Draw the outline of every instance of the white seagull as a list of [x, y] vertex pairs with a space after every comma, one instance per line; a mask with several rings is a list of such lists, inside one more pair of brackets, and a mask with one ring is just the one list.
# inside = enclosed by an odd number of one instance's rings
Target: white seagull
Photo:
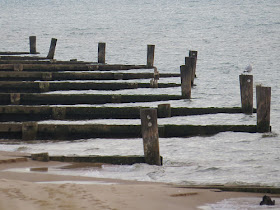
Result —
[[252, 72], [252, 65], [250, 63], [245, 69], [243, 72], [244, 73], [248, 73]]

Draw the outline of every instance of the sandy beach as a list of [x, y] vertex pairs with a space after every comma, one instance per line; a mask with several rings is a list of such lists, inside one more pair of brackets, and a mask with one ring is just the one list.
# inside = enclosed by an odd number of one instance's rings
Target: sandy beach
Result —
[[[133, 209], [154, 210], [158, 209], [162, 210], [173, 209], [195, 209], [208, 203], [215, 203], [229, 198], [254, 197], [261, 199], [263, 194], [233, 192], [225, 192], [215, 189], [201, 189], [179, 188], [169, 184], [106, 179], [76, 176], [54, 175], [47, 172], [47, 168], [56, 166], [64, 166], [66, 163], [54, 162], [44, 162], [34, 161], [27, 158], [22, 158], [23, 153], [0, 152], [0, 210], [10, 210], [19, 209], [23, 210], [52, 209], [107, 209], [114, 210]], [[13, 168], [28, 168], [35, 171], [29, 173], [23, 172], [6, 171]]]

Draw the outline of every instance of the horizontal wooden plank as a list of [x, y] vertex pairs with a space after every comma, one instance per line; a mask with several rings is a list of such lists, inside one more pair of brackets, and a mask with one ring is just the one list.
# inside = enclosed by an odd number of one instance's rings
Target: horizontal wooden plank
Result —
[[108, 164], [121, 165], [132, 165], [138, 163], [146, 163], [144, 156], [75, 156], [71, 157], [67, 156], [51, 156], [48, 158], [52, 161], [67, 162], [73, 162], [100, 163]]
[[33, 56], [20, 56], [14, 55], [16, 56], [6, 55], [2, 55], [4, 56], [0, 56], [0, 60], [40, 60], [49, 59], [45, 57]]
[[[8, 51], [4, 52], [0, 52], [0, 55], [22, 55], [29, 54], [31, 54], [29, 55], [34, 54], [35, 53], [33, 53], [27, 52], [16, 52]], [[39, 54], [41, 53], [37, 52], [35, 54]], [[1, 60], [1, 56], [0, 56], [0, 60]]]
[[[194, 108], [181, 107], [177, 107], [175, 108], [171, 108], [171, 115], [174, 116], [181, 116], [196, 115], [213, 114], [222, 113], [226, 113], [230, 114], [232, 113], [234, 114], [239, 113], [243, 113], [241, 108], [239, 107], [212, 107]], [[253, 109], [253, 112], [256, 113], [256, 109]]]
[[[146, 88], [150, 88], [150, 83], [144, 83], [122, 82], [124, 83], [116, 82], [105, 82], [107, 83], [101, 82], [74, 82], [76, 83], [70, 82], [37, 82], [39, 81], [34, 82], [28, 81], [0, 81], [0, 92], [5, 93], [36, 93], [52, 91], [67, 90], [118, 90], [127, 89]], [[158, 83], [158, 88], [175, 87], [180, 86], [180, 84], [172, 83]]]
[[174, 187], [181, 188], [201, 189], [218, 189], [223, 191], [238, 192], [244, 192], [259, 193], [280, 194], [280, 189], [279, 187], [261, 186], [253, 186], [247, 185], [249, 186], [243, 185], [239, 186], [221, 185], [173, 185]]
[[[142, 79], [149, 79], [154, 78], [154, 73], [112, 73], [106, 72], [102, 73], [96, 72], [32, 72], [6, 71], [0, 71], [0, 81], [21, 81], [19, 80], [27, 81], [42, 80], [46, 81], [63, 80], [121, 80]], [[172, 73], [162, 73], [161, 75], [160, 73], [160, 78], [171, 77], [180, 77], [180, 74]]]
[[164, 133], [162, 135], [167, 138], [168, 137], [186, 137], [200, 135], [205, 136], [209, 135], [213, 135], [222, 132], [229, 132], [227, 131], [236, 132], [242, 132], [255, 133], [257, 132], [256, 125], [164, 125], [163, 128], [165, 130], [161, 131]]
[[77, 59], [66, 61], [62, 61], [53, 59], [51, 60], [1, 60], [0, 58], [0, 64], [32, 64], [98, 64], [97, 62], [93, 62], [81, 61], [75, 60]]
[[[73, 106], [69, 107], [35, 106], [21, 106], [14, 105], [12, 106], [0, 106], [0, 121], [34, 121], [54, 119], [76, 120], [95, 119], [140, 119], [140, 108], [148, 108], [146, 107], [77, 107]], [[214, 107], [197, 108], [177, 107], [179, 108], [173, 107], [175, 108], [171, 108], [171, 116], [181, 116], [196, 115], [209, 114], [226, 113], [231, 114], [238, 113], [242, 113], [241, 108], [233, 107], [234, 108], [226, 107], [220, 107], [222, 108]], [[58, 109], [58, 113], [57, 113], [55, 109]], [[63, 112], [63, 114], [58, 114]]]
[[[83, 124], [85, 125], [77, 124], [38, 124], [37, 136], [36, 139], [51, 140], [69, 140], [73, 139], [94, 138], [141, 138], [141, 125], [116, 125], [94, 124]], [[257, 132], [256, 125], [206, 125], [202, 126], [198, 125], [159, 125], [159, 137], [163, 138], [176, 137], [188, 137], [192, 136], [201, 135], [205, 136], [212, 135], [222, 132], [244, 132], [255, 133]], [[13, 125], [9, 123], [1, 123], [0, 126], [2, 128], [0, 131], [0, 136], [4, 136], [5, 138], [9, 138], [9, 134], [14, 138], [21, 138], [21, 135], [18, 131], [20, 124], [18, 125], [17, 129], [11, 129]]]
[[[142, 69], [152, 69], [152, 67], [145, 65], [135, 65], [115, 64], [108, 64], [88, 63], [76, 63], [72, 62], [72, 63], [61, 62], [59, 63], [54, 62], [46, 64], [39, 63], [41, 64], [22, 64], [23, 68], [23, 71], [37, 71], [35, 72], [42, 71], [50, 71], [54, 72], [61, 71], [102, 71], [121, 70]], [[13, 70], [14, 66], [14, 64], [0, 64], [0, 70]]]
[[[174, 100], [178, 100], [183, 98], [179, 95], [164, 95], [166, 94], [158, 95], [115, 95], [93, 94], [46, 94], [28, 93], [24, 93], [20, 95], [19, 104], [24, 105], [57, 105], [61, 104], [65, 105], [82, 104], [94, 104], [115, 103], [119, 103], [142, 102], [163, 101]], [[0, 93], [0, 105], [10, 105], [11, 103], [10, 94], [6, 93]]]
[[[82, 163], [86, 163], [95, 164], [90, 166], [101, 166], [101, 164], [125, 165], [131, 165], [139, 163], [146, 163], [145, 158], [144, 156], [138, 156], [134, 155], [128, 156], [117, 156], [119, 155], [111, 156], [99, 156], [95, 155], [85, 156], [49, 156], [48, 153], [40, 153], [36, 154], [32, 154], [31, 156], [25, 156], [31, 158], [33, 159], [31, 160], [44, 161], [52, 161], [67, 162], [76, 163], [74, 162]], [[64, 167], [68, 168], [72, 168], [73, 166], [74, 165], [70, 165]], [[161, 156], [161, 162], [162, 162], [163, 158]]]

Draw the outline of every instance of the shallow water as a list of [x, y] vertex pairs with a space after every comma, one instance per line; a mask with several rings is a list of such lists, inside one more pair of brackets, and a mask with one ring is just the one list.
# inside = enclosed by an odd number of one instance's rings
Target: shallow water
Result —
[[[280, 95], [279, 86], [280, 82], [279, 63], [280, 41], [279, 1], [274, 0], [262, 1], [239, 0], [235, 1], [183, 0], [170, 1], [166, 0], [150, 1], [123, 0], [119, 1], [106, 0], [102, 1], [91, 1], [87, 0], [37, 1], [0, 0], [0, 27], [5, 30], [0, 30], [1, 50], [20, 51], [28, 50], [28, 36], [37, 35], [37, 50], [43, 56], [47, 54], [51, 37], [58, 38], [55, 58], [66, 60], [74, 58], [80, 60], [97, 61], [97, 42], [107, 42], [106, 61], [110, 63], [146, 64], [146, 44], [156, 44], [155, 63], [160, 73], [170, 72], [179, 74], [179, 68], [184, 62], [184, 57], [188, 55], [188, 50], [198, 50], [197, 74], [191, 100], [168, 101], [172, 106], [203, 107], [209, 106], [226, 107], [240, 106], [240, 94], [238, 76], [249, 63], [253, 64], [254, 85], [259, 84], [272, 87], [271, 125], [273, 134], [252, 134], [227, 132], [207, 137], [176, 138], [160, 139], [160, 152], [164, 159], [163, 167], [138, 164], [131, 166], [113, 166], [95, 170], [78, 170], [70, 172], [78, 175], [171, 182], [186, 184], [228, 183], [233, 184], [253, 184], [279, 186], [280, 159], [279, 152], [280, 109], [279, 105]], [[13, 142], [0, 144], [0, 150], [31, 152], [48, 152], [52, 155], [143, 155], [142, 139], [89, 139], [72, 142]], [[160, 119], [158, 123], [197, 124], [256, 124], [256, 116], [219, 114], [202, 116], [178, 117], [170, 119]], [[162, 89], [142, 89], [113, 91], [117, 94], [134, 94], [138, 93], [149, 94], [180, 94], [180, 87]], [[140, 124], [139, 120], [97, 120], [78, 123], [89, 123], [104, 122], [109, 123]], [[126, 103], [121, 106], [147, 106], [156, 107], [160, 102], [147, 103]], [[180, 82], [180, 78], [163, 78], [158, 82]], [[111, 93], [107, 91], [73, 91], [77, 93]], [[119, 106], [119, 104], [110, 104], [104, 106]], [[137, 81], [149, 82], [149, 80], [132, 80]]]
[[203, 206], [199, 207], [200, 209], [205, 210], [229, 210], [227, 209], [236, 210], [240, 210], [238, 209], [247, 210], [255, 210], [274, 209], [280, 209], [280, 205], [276, 203], [280, 203], [280, 199], [278, 198], [274, 199], [274, 198], [271, 200], [275, 200], [276, 204], [277, 205], [271, 206], [265, 206], [267, 205], [260, 206], [259, 204], [261, 200], [261, 198], [256, 198], [250, 197], [246, 198], [242, 197], [244, 198], [236, 198], [226, 199], [220, 202], [214, 204], [210, 204]]

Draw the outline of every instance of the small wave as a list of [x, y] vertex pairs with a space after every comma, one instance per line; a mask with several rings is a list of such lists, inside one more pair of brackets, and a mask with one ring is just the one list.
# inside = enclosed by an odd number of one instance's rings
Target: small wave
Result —
[[89, 149], [85, 149], [84, 152], [87, 152], [99, 150], [101, 148], [87, 148]]
[[255, 159], [247, 159], [245, 160], [241, 161], [245, 163], [251, 162], [254, 162], [258, 160]]
[[217, 167], [210, 167], [205, 169], [199, 170], [197, 171], [199, 172], [203, 172], [216, 171], [221, 169]]
[[123, 166], [107, 165], [102, 165], [102, 169], [108, 172], [129, 172], [134, 171], [135, 167], [133, 165], [131, 166]]
[[270, 132], [268, 133], [264, 133], [262, 136], [262, 138], [271, 138], [278, 137], [278, 134], [274, 132]]
[[[259, 197], [242, 197], [238, 198], [234, 198], [226, 199], [216, 203], [212, 204], [206, 204], [205, 206], [201, 206], [198, 208], [205, 210], [228, 210], [228, 209], [235, 210], [243, 209], [246, 210], [252, 210], [250, 209], [258, 210], [267, 209], [267, 207], [261, 206], [259, 204], [261, 200]], [[269, 209], [279, 209], [279, 205], [274, 205], [276, 206], [270, 206]], [[273, 200], [276, 200], [276, 204], [280, 199], [278, 198], [274, 199], [272, 195]]]
[[16, 151], [19, 152], [27, 151], [28, 149], [28, 147], [24, 146], [20, 146], [22, 147], [18, 147]]
[[[226, 182], [225, 185], [234, 186], [243, 186], [241, 185], [248, 186], [253, 184], [251, 183], [249, 183], [241, 181], [235, 181], [233, 182]], [[261, 186], [259, 185], [253, 185], [259, 187]]]
[[188, 167], [197, 165], [196, 163], [192, 162], [184, 162], [174, 161], [168, 160], [164, 162], [164, 165], [168, 167]]

